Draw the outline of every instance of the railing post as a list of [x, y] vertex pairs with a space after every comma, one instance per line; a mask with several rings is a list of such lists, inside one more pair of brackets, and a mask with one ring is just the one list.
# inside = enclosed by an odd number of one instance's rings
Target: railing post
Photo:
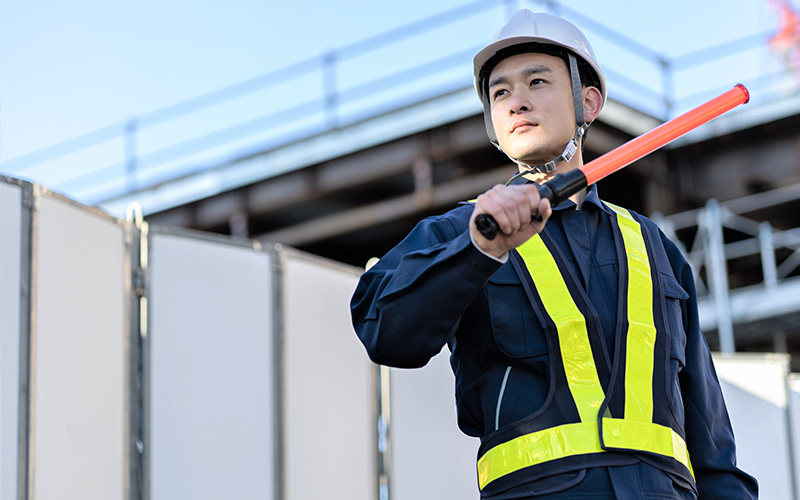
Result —
[[433, 186], [433, 167], [431, 161], [427, 158], [419, 158], [413, 165], [412, 169], [414, 177], [414, 194], [417, 205], [421, 208], [425, 208], [430, 207], [433, 202], [434, 195]]
[[337, 111], [338, 103], [337, 80], [336, 76], [337, 68], [337, 56], [335, 50], [325, 53], [322, 59], [322, 69], [324, 109], [326, 125], [330, 129], [338, 127], [338, 120]]
[[662, 83], [662, 90], [663, 102], [665, 109], [665, 119], [672, 119], [672, 112], [674, 96], [673, 74], [672, 71], [671, 62], [667, 59], [663, 57], [659, 57], [658, 62], [660, 66], [661, 79]]
[[504, 0], [506, 19], [510, 19], [513, 14], [518, 8], [518, 1], [516, 0]]
[[735, 350], [729, 295], [727, 266], [725, 254], [723, 232], [720, 207], [718, 201], [712, 198], [707, 202], [705, 212], [708, 237], [707, 268], [711, 275], [710, 280], [711, 290], [714, 298], [717, 320], [717, 328], [720, 345], [720, 349], [723, 354], [733, 354]]
[[546, 10], [547, 12], [555, 15], [559, 15], [560, 13], [560, 8], [559, 10], [560, 5], [557, 1], [553, 0], [543, 0], [543, 1], [546, 5]]
[[129, 120], [126, 124], [124, 136], [124, 149], [126, 170], [125, 175], [125, 186], [128, 193], [133, 192], [137, 186], [136, 178], [138, 166], [137, 143], [137, 131], [138, 125], [137, 120], [134, 118]]

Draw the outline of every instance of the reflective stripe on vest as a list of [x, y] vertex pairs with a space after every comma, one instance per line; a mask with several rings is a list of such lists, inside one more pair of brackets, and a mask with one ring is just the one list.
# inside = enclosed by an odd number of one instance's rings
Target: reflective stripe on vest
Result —
[[[556, 325], [561, 355], [569, 389], [580, 417], [580, 423], [570, 423], [523, 435], [491, 448], [477, 462], [480, 490], [496, 479], [530, 466], [570, 456], [605, 452], [600, 442], [598, 424], [598, 412], [605, 398], [590, 345], [585, 319], [572, 297], [553, 257], [540, 237], [536, 235], [517, 249], [524, 261], [546, 311]], [[653, 372], [656, 331], [653, 316], [653, 287], [650, 265], [641, 227], [626, 209], [606, 204], [615, 211], [624, 243], [628, 276], [627, 299], [628, 331], [626, 337], [625, 383], [625, 419], [603, 417], [603, 439], [606, 447], [648, 452], [673, 458], [685, 466], [694, 477], [685, 442], [672, 428], [653, 423]]]

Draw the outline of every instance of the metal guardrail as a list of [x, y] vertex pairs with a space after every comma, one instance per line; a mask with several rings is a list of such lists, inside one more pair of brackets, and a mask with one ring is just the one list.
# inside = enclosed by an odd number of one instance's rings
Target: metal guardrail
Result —
[[[732, 82], [726, 81], [699, 94], [685, 95], [674, 91], [680, 73], [732, 55], [764, 48], [768, 33], [756, 34], [671, 59], [553, 0], [477, 0], [448, 11], [195, 98], [100, 129], [26, 155], [0, 163], [0, 171], [33, 179], [86, 203], [95, 204], [263, 152], [471, 86], [471, 58], [499, 24], [518, 8], [544, 9], [558, 13], [582, 27], [589, 37], [639, 60], [650, 71], [637, 71], [615, 66], [611, 56], [604, 62], [611, 98], [665, 120], [687, 102], [693, 104], [704, 97], [715, 95]], [[764, 100], [775, 91], [776, 75], [757, 75], [744, 82]]]

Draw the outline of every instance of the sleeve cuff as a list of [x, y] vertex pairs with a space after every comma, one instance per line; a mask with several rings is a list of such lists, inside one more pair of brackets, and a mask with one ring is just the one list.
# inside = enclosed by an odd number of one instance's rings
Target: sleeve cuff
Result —
[[494, 256], [486, 252], [477, 245], [473, 237], [471, 232], [469, 232], [470, 240], [473, 246], [482, 254], [502, 264], [504, 264], [508, 261], [509, 257], [509, 253], [507, 252], [500, 258]]

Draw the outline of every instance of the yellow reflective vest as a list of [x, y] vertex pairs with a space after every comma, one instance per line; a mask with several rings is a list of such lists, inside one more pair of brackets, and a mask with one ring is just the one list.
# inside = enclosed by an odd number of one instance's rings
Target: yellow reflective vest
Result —
[[615, 237], [625, 251], [619, 267], [625, 284], [621, 297], [624, 325], [617, 333], [617, 343], [609, 380], [602, 385], [590, 336], [602, 334], [586, 322], [580, 295], [560, 267], [547, 242], [539, 234], [518, 248], [524, 267], [517, 270], [532, 304], [546, 312], [552, 327], [548, 334], [551, 360], [555, 375], [551, 381], [551, 396], [541, 410], [520, 422], [486, 436], [482, 441], [477, 466], [479, 486], [484, 495], [492, 495], [538, 477], [595, 466], [614, 465], [630, 459], [630, 454], [694, 485], [694, 477], [683, 431], [670, 406], [665, 389], [670, 339], [663, 313], [663, 292], [658, 270], [654, 266], [651, 236], [627, 210], [608, 204], [616, 213]]

